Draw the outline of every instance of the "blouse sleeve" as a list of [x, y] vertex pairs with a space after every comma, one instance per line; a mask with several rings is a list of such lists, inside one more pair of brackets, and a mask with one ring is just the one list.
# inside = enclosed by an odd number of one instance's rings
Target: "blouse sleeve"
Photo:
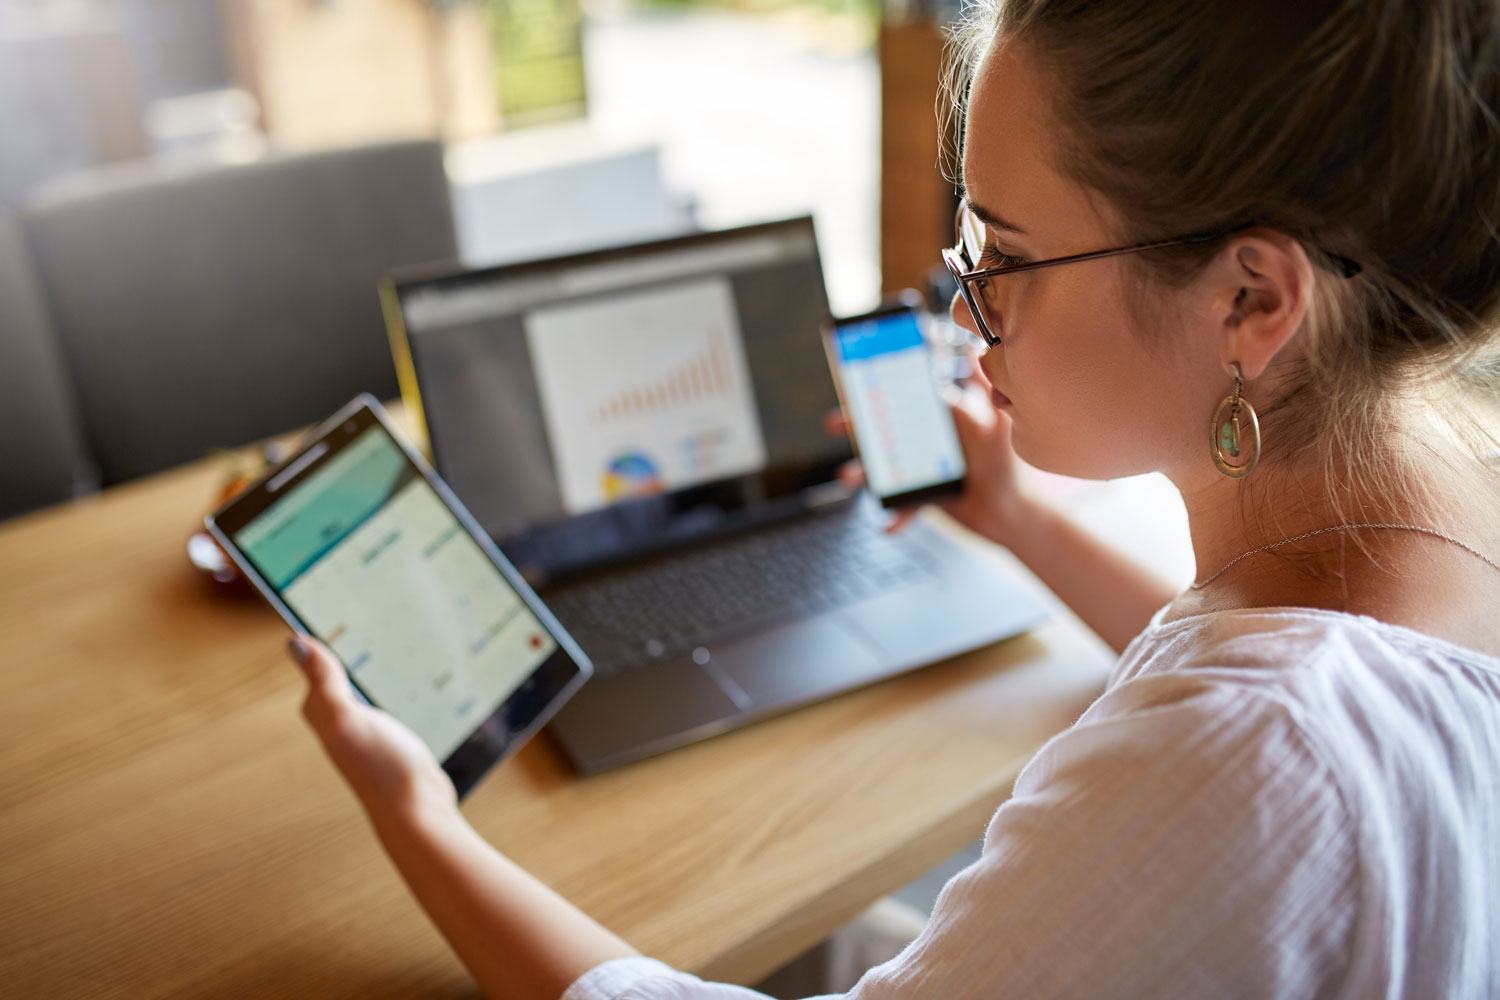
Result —
[[[849, 995], [852, 1000], [1087, 997], [1315, 996], [1342, 976], [1358, 907], [1355, 834], [1337, 787], [1295, 723], [1292, 710], [1266, 693], [1195, 671], [1133, 679], [1108, 692], [1071, 728], [1049, 742], [1020, 775], [1013, 795], [991, 820], [980, 859], [945, 885], [924, 933], [896, 958], [869, 971]], [[575, 982], [564, 1000], [746, 1000], [762, 996], [743, 988], [703, 982], [648, 959], [628, 959], [604, 964]]]

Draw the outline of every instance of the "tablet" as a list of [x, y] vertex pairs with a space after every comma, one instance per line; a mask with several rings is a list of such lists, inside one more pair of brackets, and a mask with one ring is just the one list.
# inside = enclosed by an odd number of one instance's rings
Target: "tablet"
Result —
[[423, 458], [401, 444], [375, 398], [363, 394], [315, 430], [294, 454], [204, 520], [207, 528], [294, 631], [318, 637], [340, 658], [360, 695], [405, 723], [430, 747], [462, 797], [494, 765], [536, 732], [591, 674], [590, 662]]

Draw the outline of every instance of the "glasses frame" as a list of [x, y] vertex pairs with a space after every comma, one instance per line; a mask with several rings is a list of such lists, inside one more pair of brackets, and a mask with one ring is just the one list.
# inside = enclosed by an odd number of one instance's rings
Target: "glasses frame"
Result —
[[959, 203], [955, 218], [956, 245], [941, 251], [943, 261], [958, 283], [959, 290], [975, 322], [977, 330], [988, 349], [1002, 344], [1002, 338], [992, 332], [971, 286], [977, 285], [991, 278], [1060, 265], [1104, 258], [1181, 245], [1209, 243], [1223, 238], [1244, 227], [1190, 235], [1009, 265], [979, 268], [969, 259], [962, 228], [965, 214], [979, 221], [969, 208], [966, 198]]

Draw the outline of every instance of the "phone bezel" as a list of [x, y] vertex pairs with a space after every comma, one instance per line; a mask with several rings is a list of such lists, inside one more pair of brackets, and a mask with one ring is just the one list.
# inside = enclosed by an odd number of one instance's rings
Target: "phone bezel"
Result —
[[[875, 309], [857, 315], [833, 318], [823, 325], [823, 343], [841, 407], [846, 415], [850, 442], [857, 456], [861, 451], [852, 413], [846, 398], [843, 382], [843, 366], [835, 339], [840, 327], [905, 313], [913, 315], [926, 338], [926, 332], [919, 295], [912, 291], [883, 303]], [[898, 493], [882, 495], [867, 483], [867, 488], [884, 509], [893, 509], [907, 507], [938, 500], [960, 493], [964, 489], [968, 464], [964, 460], [964, 471], [953, 479]], [[937, 388], [934, 384], [933, 391], [937, 396]]]

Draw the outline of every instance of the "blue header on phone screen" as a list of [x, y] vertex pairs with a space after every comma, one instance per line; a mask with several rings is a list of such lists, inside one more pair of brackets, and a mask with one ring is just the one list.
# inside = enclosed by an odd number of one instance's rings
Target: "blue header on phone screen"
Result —
[[899, 312], [890, 315], [840, 327], [837, 331], [838, 348], [841, 360], [846, 363], [864, 360], [890, 353], [924, 347], [923, 336], [915, 315], [910, 312]]
[[964, 473], [963, 457], [952, 418], [938, 392], [930, 353], [916, 312], [905, 310], [840, 325], [835, 341], [842, 396], [857, 439], [869, 487], [875, 495], [885, 499], [960, 479]]

